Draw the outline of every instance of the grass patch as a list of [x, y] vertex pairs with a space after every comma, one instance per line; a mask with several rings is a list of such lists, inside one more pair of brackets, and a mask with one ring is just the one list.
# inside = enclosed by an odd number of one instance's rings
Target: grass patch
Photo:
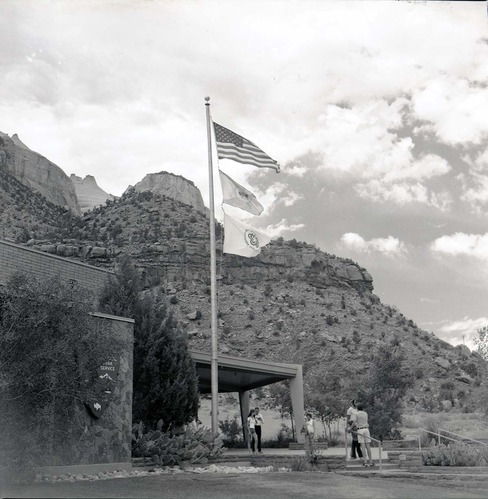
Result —
[[433, 413], [421, 412], [404, 415], [401, 431], [405, 438], [416, 438], [418, 435], [417, 428], [423, 428], [434, 432], [441, 428], [469, 438], [478, 439], [488, 439], [488, 423], [482, 413], [463, 413], [455, 411], [447, 413]]

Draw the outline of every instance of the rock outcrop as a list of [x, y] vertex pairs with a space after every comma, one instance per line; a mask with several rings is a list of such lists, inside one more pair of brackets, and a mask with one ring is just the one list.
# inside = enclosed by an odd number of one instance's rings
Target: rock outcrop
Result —
[[143, 180], [136, 184], [133, 188], [136, 192], [150, 191], [154, 194], [171, 198], [191, 206], [202, 213], [206, 213], [207, 210], [204, 204], [202, 196], [198, 188], [190, 181], [183, 177], [166, 172], [160, 172], [146, 175]]
[[11, 175], [24, 185], [38, 192], [52, 203], [70, 210], [73, 214], [80, 215], [81, 213], [74, 186], [69, 178], [62, 169], [41, 155], [27, 147], [15, 133], [12, 137], [0, 132], [0, 167], [5, 169]]
[[110, 194], [109, 194], [99, 187], [95, 179], [92, 175], [88, 175], [82, 178], [74, 174], [71, 174], [70, 178], [75, 188], [76, 193], [81, 211], [83, 213], [103, 204], [108, 200], [112, 200], [116, 197]]

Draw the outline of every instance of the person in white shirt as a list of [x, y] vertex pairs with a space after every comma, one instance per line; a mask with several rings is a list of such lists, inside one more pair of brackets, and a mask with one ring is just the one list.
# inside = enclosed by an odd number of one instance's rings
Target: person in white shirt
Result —
[[[352, 415], [357, 413], [356, 403], [355, 399], [353, 399], [350, 406], [347, 410], [346, 416], [347, 420], [346, 423], [347, 427], [346, 428], [349, 433], [354, 437], [353, 432], [352, 434], [353, 426], [351, 420]], [[350, 456], [352, 460], [356, 459], [356, 452], [361, 459], [362, 455], [360, 445], [357, 439], [352, 438], [351, 448], [351, 452]]]
[[359, 444], [363, 444], [366, 449], [366, 454], [363, 458], [363, 466], [375, 466], [372, 460], [370, 444], [371, 439], [369, 429], [368, 414], [364, 410], [363, 404], [359, 402], [356, 404], [357, 412], [351, 416], [351, 424], [355, 425], [357, 429], [358, 439]]
[[312, 450], [315, 439], [315, 423], [313, 417], [311, 413], [307, 413], [304, 425], [302, 432], [305, 433], [306, 440], [305, 441], [305, 450]]
[[257, 439], [257, 449], [259, 454], [262, 454], [261, 443], [261, 437], [262, 433], [261, 432], [264, 421], [262, 414], [259, 411], [259, 407], [255, 407], [255, 428]]
[[248, 442], [249, 450], [254, 454], [255, 454], [255, 450], [256, 432], [255, 427], [256, 423], [255, 416], [255, 410], [251, 409], [248, 416], [247, 421], [247, 426], [249, 438], [248, 437]]
[[306, 415], [305, 428], [306, 432], [305, 430], [306, 435], [308, 435], [311, 440], [314, 440], [315, 436], [315, 423], [313, 419], [313, 417], [311, 413], [307, 413]]

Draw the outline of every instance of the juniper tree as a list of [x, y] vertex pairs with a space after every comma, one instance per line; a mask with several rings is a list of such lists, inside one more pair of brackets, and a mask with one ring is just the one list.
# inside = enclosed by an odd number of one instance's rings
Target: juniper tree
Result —
[[142, 290], [142, 280], [131, 260], [127, 257], [123, 257], [115, 277], [103, 290], [100, 299], [100, 309], [107, 313], [129, 317], [135, 320], [134, 331], [133, 420], [142, 422], [152, 428], [158, 420], [163, 419], [163, 430], [191, 421], [196, 416], [198, 405], [198, 386], [194, 362], [189, 352], [185, 336], [174, 316], [169, 310], [166, 298], [161, 291]]

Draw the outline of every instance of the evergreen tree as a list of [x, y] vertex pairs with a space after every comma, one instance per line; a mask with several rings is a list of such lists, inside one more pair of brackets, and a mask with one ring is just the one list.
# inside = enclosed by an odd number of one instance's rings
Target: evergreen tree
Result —
[[339, 358], [330, 360], [330, 361], [307, 373], [307, 381], [305, 385], [305, 402], [306, 406], [322, 424], [325, 432], [328, 429], [329, 438], [332, 438], [332, 424], [345, 415], [347, 408], [347, 397], [344, 395], [352, 389], [350, 387], [352, 382], [350, 370]]
[[192, 420], [196, 416], [198, 405], [198, 384], [194, 362], [189, 352], [184, 334], [168, 307], [167, 302], [162, 292], [142, 291], [142, 282], [137, 270], [128, 257], [123, 257], [115, 278], [106, 286], [102, 293], [100, 300], [101, 310], [107, 313], [129, 317], [135, 319], [134, 332], [134, 372], [133, 421], [141, 421], [153, 428], [159, 419], [163, 419], [163, 429], [181, 425]]
[[399, 350], [389, 345], [381, 345], [374, 354], [374, 360], [369, 373], [360, 383], [357, 399], [362, 401], [369, 416], [370, 431], [372, 436], [380, 439], [401, 437], [397, 428], [402, 421], [403, 401], [407, 391], [413, 384], [412, 372], [404, 367], [404, 357]]
[[474, 341], [476, 346], [476, 352], [482, 357], [486, 360], [488, 360], [488, 326], [485, 326], [477, 330], [477, 336]]

